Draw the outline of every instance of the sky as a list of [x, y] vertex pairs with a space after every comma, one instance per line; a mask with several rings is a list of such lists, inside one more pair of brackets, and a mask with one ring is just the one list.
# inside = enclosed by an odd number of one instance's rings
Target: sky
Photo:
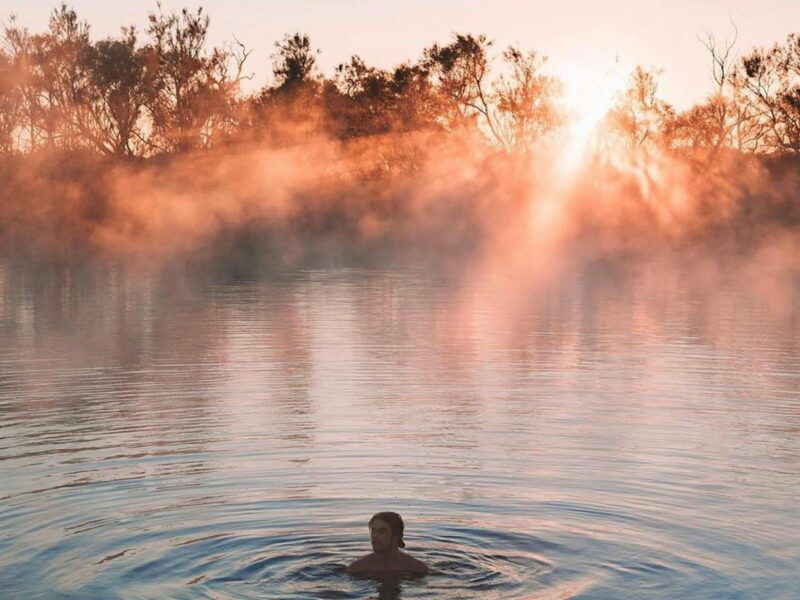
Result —
[[[165, 11], [202, 6], [211, 17], [210, 42], [216, 45], [236, 38], [252, 51], [246, 69], [255, 75], [245, 88], [255, 89], [268, 82], [274, 43], [286, 34], [298, 31], [309, 34], [313, 45], [321, 50], [319, 64], [324, 75], [332, 76], [335, 66], [357, 53], [370, 65], [388, 69], [406, 60], [416, 60], [432, 42], [446, 43], [454, 32], [484, 34], [494, 41], [497, 54], [511, 43], [547, 56], [549, 73], [590, 81], [611, 69], [628, 71], [636, 65], [661, 69], [659, 95], [680, 110], [700, 101], [711, 91], [710, 56], [699, 40], [712, 33], [720, 44], [733, 40], [735, 23], [739, 33], [735, 49], [739, 57], [756, 47], [784, 41], [788, 33], [800, 32], [800, 0], [669, 0], [618, 0], [614, 1], [570, 0], [398, 0], [393, 2], [355, 0], [162, 0]], [[75, 0], [66, 3], [91, 25], [94, 40], [116, 35], [124, 24], [145, 30], [148, 13], [156, 10], [155, 0]], [[5, 23], [9, 14], [16, 14], [18, 23], [36, 32], [45, 30], [49, 15], [59, 2], [55, 0], [0, 0], [0, 16]]]

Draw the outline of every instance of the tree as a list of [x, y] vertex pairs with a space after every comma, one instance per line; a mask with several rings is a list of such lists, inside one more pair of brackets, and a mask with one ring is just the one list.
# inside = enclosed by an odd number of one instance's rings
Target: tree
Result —
[[673, 115], [672, 107], [657, 97], [659, 72], [637, 66], [629, 78], [628, 87], [619, 94], [607, 118], [607, 129], [626, 143], [629, 147], [636, 148], [659, 143], [666, 124]]
[[353, 55], [348, 63], [341, 63], [336, 67], [333, 81], [340, 93], [351, 98], [364, 91], [368, 85], [368, 80], [375, 77], [380, 71], [372, 67], [367, 66], [363, 59], [357, 55]]
[[744, 88], [752, 100], [760, 118], [766, 123], [769, 132], [766, 136], [766, 141], [769, 151], [781, 151], [800, 152], [800, 37], [796, 34], [790, 34], [784, 46], [776, 44], [771, 50], [757, 49], [742, 59], [742, 72], [741, 76]]
[[153, 41], [145, 50], [144, 59], [154, 66], [156, 73], [146, 104], [152, 121], [151, 147], [160, 151], [184, 151], [210, 146], [218, 135], [227, 133], [234, 126], [236, 98], [243, 75], [244, 64], [249, 54], [240, 43], [237, 51], [226, 48], [214, 48], [209, 54], [204, 50], [210, 20], [201, 7], [194, 13], [184, 9], [178, 14], [150, 13], [148, 31]]
[[322, 92], [328, 133], [343, 139], [355, 139], [370, 136], [386, 136], [370, 140], [369, 151], [371, 160], [363, 162], [362, 175], [383, 177], [391, 173], [407, 173], [421, 168], [432, 140], [431, 135], [442, 133], [442, 127], [437, 120], [439, 116], [440, 96], [434, 88], [424, 65], [403, 63], [390, 72], [368, 66], [359, 56], [353, 56], [349, 62], [340, 64], [332, 81], [326, 82]]
[[33, 131], [30, 109], [28, 86], [30, 34], [25, 29], [17, 26], [15, 16], [11, 15], [9, 22], [3, 29], [3, 46], [2, 50], [3, 62], [3, 110], [2, 118], [5, 128], [9, 129], [9, 135], [17, 138], [12, 141], [13, 148], [19, 150], [24, 149], [19, 138], [32, 137]]
[[441, 113], [441, 102], [430, 80], [429, 73], [423, 64], [400, 64], [392, 73], [389, 85], [393, 95], [394, 128], [401, 131], [441, 131], [441, 125], [438, 118]]
[[370, 67], [358, 56], [354, 55], [348, 63], [337, 65], [333, 83], [338, 93], [337, 98], [328, 93], [326, 103], [329, 114], [337, 123], [335, 127], [340, 137], [349, 138], [386, 133], [392, 129], [394, 94], [391, 88], [392, 79], [390, 74], [382, 70]]
[[300, 87], [307, 85], [315, 81], [316, 60], [319, 50], [313, 50], [309, 36], [298, 32], [292, 35], [287, 34], [281, 41], [275, 42], [277, 50], [272, 56], [273, 60], [272, 70], [276, 83], [275, 88], [282, 92], [296, 91]]
[[8, 155], [15, 151], [15, 132], [19, 125], [21, 99], [20, 88], [17, 74], [12, 57], [2, 49], [0, 49], [0, 153]]
[[740, 70], [736, 68], [733, 51], [738, 31], [734, 24], [734, 36], [732, 41], [719, 46], [713, 35], [709, 34], [701, 42], [708, 51], [711, 58], [711, 76], [714, 88], [705, 101], [676, 116], [668, 125], [667, 137], [674, 148], [690, 150], [695, 156], [699, 152], [706, 161], [714, 158], [722, 148], [730, 148], [742, 151], [757, 152], [761, 147], [766, 128], [751, 100], [746, 94]]
[[527, 149], [538, 139], [557, 128], [563, 121], [563, 115], [556, 102], [562, 86], [558, 80], [541, 72], [546, 59], [535, 52], [524, 53], [517, 47], [511, 46], [503, 52], [503, 58], [511, 68], [510, 75], [500, 77], [496, 87], [497, 116], [497, 124], [496, 128], [500, 142], [507, 148]]
[[313, 49], [310, 38], [303, 33], [286, 34], [280, 41], [275, 42], [276, 51], [271, 55], [274, 84], [265, 86], [248, 101], [249, 134], [273, 144], [292, 144], [315, 135], [325, 128], [322, 119], [323, 108], [322, 85], [316, 70], [316, 57], [320, 52]]
[[156, 65], [148, 61], [146, 52], [138, 48], [135, 28], [125, 28], [121, 38], [102, 40], [88, 47], [82, 57], [82, 62], [89, 74], [91, 85], [90, 110], [98, 131], [93, 137], [100, 152], [121, 156], [129, 156], [145, 151], [147, 144], [142, 119], [144, 109], [157, 77]]
[[63, 4], [51, 14], [46, 34], [31, 35], [26, 29], [18, 27], [12, 17], [10, 25], [5, 28], [4, 35], [10, 72], [13, 72], [18, 104], [20, 142], [22, 147], [33, 150], [44, 144], [53, 148], [74, 148], [82, 144], [81, 132], [86, 128], [85, 114], [82, 109], [87, 90], [87, 76], [80, 63], [80, 58], [89, 41], [89, 25], [78, 20], [76, 13]]
[[490, 104], [490, 93], [488, 87], [489, 64], [488, 51], [493, 43], [483, 35], [476, 36], [457, 34], [452, 42], [445, 46], [434, 45], [424, 51], [424, 67], [433, 78], [442, 99], [440, 121], [447, 130], [455, 130], [485, 126], [494, 140], [500, 140], [501, 136], [496, 127]]

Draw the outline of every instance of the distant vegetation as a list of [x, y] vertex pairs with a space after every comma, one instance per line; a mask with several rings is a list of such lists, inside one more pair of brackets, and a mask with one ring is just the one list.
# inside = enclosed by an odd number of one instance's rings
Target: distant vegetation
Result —
[[[448, 44], [426, 47], [419, 58], [387, 71], [367, 65], [358, 55], [339, 65], [329, 78], [318, 71], [316, 50], [307, 35], [293, 33], [274, 43], [271, 83], [251, 95], [242, 92], [251, 52], [237, 42], [211, 49], [206, 43], [210, 20], [203, 10], [151, 13], [144, 33], [125, 27], [119, 37], [92, 41], [89, 25], [63, 4], [52, 13], [47, 31], [33, 34], [10, 18], [4, 29], [0, 54], [0, 181], [5, 189], [0, 210], [0, 233], [7, 247], [37, 239], [58, 239], [49, 249], [101, 244], [124, 237], [129, 241], [148, 228], [143, 222], [118, 222], [133, 217], [124, 196], [136, 196], [145, 188], [159, 197], [156, 207], [180, 194], [161, 194], [176, 180], [190, 190], [198, 174], [197, 194], [221, 193], [207, 178], [216, 169], [232, 180], [242, 171], [231, 162], [242, 153], [260, 152], [263, 159], [247, 158], [248, 177], [262, 164], [270, 178], [231, 193], [240, 208], [244, 197], [282, 194], [282, 210], [213, 217], [227, 225], [260, 219], [283, 222], [287, 219], [318, 232], [349, 221], [352, 235], [386, 233], [388, 220], [407, 217], [413, 210], [400, 199], [426, 197], [443, 193], [452, 204], [456, 189], [420, 194], [420, 182], [435, 180], [434, 172], [446, 172], [456, 161], [493, 176], [476, 182], [459, 170], [464, 189], [487, 191], [503, 180], [506, 199], [517, 193], [509, 179], [531, 177], [525, 169], [546, 168], [547, 145], [557, 143], [571, 117], [561, 102], [561, 81], [545, 70], [546, 57], [511, 46], [494, 57], [492, 41], [481, 35], [455, 34]], [[768, 50], [757, 49], [735, 62], [729, 45], [721, 47], [710, 37], [706, 40], [715, 84], [704, 102], [680, 113], [658, 96], [658, 72], [637, 67], [603, 121], [597, 152], [620, 147], [635, 155], [679, 162], [695, 177], [717, 175], [754, 195], [752, 186], [739, 180], [746, 157], [795, 157], [800, 150], [800, 37], [794, 34]], [[155, 169], [174, 169], [179, 160], [185, 170], [159, 176]], [[795, 170], [782, 158], [780, 178]], [[479, 210], [473, 202], [460, 207], [468, 212]], [[321, 207], [319, 197], [338, 197]], [[286, 209], [289, 201], [306, 208]], [[776, 189], [764, 189], [762, 196], [774, 195]]]

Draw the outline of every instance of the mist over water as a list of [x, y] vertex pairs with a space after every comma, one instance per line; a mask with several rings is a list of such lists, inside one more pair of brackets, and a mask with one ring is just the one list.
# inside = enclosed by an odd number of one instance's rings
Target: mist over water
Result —
[[[2, 480], [0, 584], [10, 597], [339, 598], [594, 598], [753, 597], [792, 598], [800, 561], [791, 533], [799, 526], [796, 500], [800, 382], [797, 280], [775, 273], [772, 287], [750, 275], [773, 262], [767, 248], [763, 257], [729, 262], [665, 254], [644, 260], [577, 260], [481, 262], [460, 271], [415, 266], [289, 268], [243, 279], [226, 272], [146, 273], [129, 267], [3, 262], [0, 271], [0, 461]], [[365, 520], [381, 509], [398, 510], [407, 521], [407, 550], [430, 564], [435, 573], [421, 580], [371, 581], [344, 575], [344, 564], [370, 550]]]
[[[562, 148], [543, 148], [529, 154], [503, 154], [469, 139], [444, 141], [411, 134], [376, 138], [345, 144], [324, 140], [279, 149], [256, 145], [235, 150], [186, 155], [155, 163], [72, 163], [59, 156], [20, 160], [12, 174], [0, 227], [3, 255], [47, 260], [121, 261], [149, 273], [163, 268], [228, 270], [250, 276], [266, 270], [321, 265], [386, 265], [397, 261], [470, 271], [489, 262], [493, 271], [518, 268], [517, 263], [541, 263], [638, 258], [676, 252], [745, 265], [769, 255], [769, 268], [754, 269], [753, 276], [768, 277], [777, 272], [798, 273], [798, 173], [794, 161], [733, 155], [703, 168], [663, 151], [595, 151], [569, 164]], [[379, 173], [386, 150], [407, 143], [419, 164], [415, 172]]]

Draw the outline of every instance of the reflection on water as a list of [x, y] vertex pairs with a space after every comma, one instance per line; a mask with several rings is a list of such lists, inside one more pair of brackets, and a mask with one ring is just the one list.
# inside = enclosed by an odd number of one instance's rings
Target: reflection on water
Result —
[[[770, 302], [736, 278], [655, 264], [578, 267], [543, 286], [442, 276], [414, 269], [376, 270], [330, 269], [274, 274], [265, 280], [222, 282], [211, 277], [141, 276], [122, 269], [49, 267], [0, 262], [0, 585], [7, 597], [88, 598], [456, 598], [789, 598], [800, 585], [800, 550], [792, 541], [800, 522], [796, 493], [800, 480], [800, 371], [798, 294]], [[341, 567], [368, 550], [366, 522], [373, 511], [398, 510], [406, 518], [408, 550], [432, 566], [435, 573], [420, 580], [374, 581], [349, 577]]]

